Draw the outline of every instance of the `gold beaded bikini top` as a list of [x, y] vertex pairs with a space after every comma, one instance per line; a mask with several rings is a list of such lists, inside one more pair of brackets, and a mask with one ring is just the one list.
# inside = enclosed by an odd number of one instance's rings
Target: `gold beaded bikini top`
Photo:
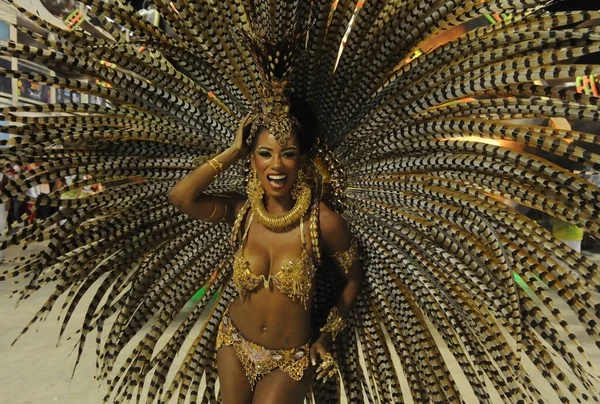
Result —
[[247, 292], [254, 290], [262, 285], [264, 288], [269, 288], [271, 284], [292, 299], [301, 301], [306, 309], [307, 303], [310, 298], [313, 277], [316, 269], [314, 267], [306, 246], [304, 231], [303, 220], [300, 221], [300, 229], [302, 244], [302, 251], [299, 257], [292, 261], [285, 263], [277, 273], [266, 276], [254, 274], [251, 270], [248, 262], [243, 253], [245, 244], [252, 221], [253, 215], [251, 214], [239, 248], [234, 255], [233, 268], [233, 282], [235, 287], [242, 299], [244, 299]]

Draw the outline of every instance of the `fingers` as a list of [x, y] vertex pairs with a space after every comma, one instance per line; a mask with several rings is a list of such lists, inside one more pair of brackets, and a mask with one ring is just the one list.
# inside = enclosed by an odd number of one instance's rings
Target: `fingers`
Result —
[[321, 357], [322, 361], [316, 371], [317, 375], [317, 380], [321, 380], [324, 382], [333, 376], [337, 371], [337, 365], [334, 360], [331, 354], [325, 351], [322, 346], [318, 346], [317, 349], [318, 352]]
[[244, 157], [248, 154], [248, 148], [250, 140], [250, 134], [251, 130], [250, 127], [252, 123], [256, 118], [256, 115], [252, 115], [252, 113], [249, 113], [241, 119], [238, 126], [233, 144], [234, 147], [241, 152], [241, 156]]
[[313, 366], [316, 366], [317, 360], [317, 344], [313, 344], [310, 349], [310, 359]]
[[258, 115], [252, 114], [251, 113], [247, 115], [247, 118], [245, 122], [245, 126], [247, 126], [251, 124], [256, 120], [257, 116]]
[[318, 357], [323, 358], [323, 355], [327, 354], [327, 351], [323, 345], [317, 341], [311, 347], [310, 352], [310, 356], [311, 362], [313, 366], [316, 366]]
[[323, 344], [316, 344], [317, 346], [317, 352], [320, 358], [323, 360], [329, 355], [328, 351]]
[[241, 122], [241, 127], [245, 127], [255, 119], [255, 115], [252, 114], [252, 111], [245, 116], [244, 117]]
[[338, 368], [334, 365], [327, 368], [323, 367], [322, 363], [317, 370], [317, 375], [316, 379], [325, 382], [335, 375]]
[[322, 343], [317, 342], [312, 345], [309, 353], [312, 365], [315, 366], [317, 362], [317, 356], [322, 361], [316, 371], [317, 376], [317, 380], [321, 380], [325, 381], [334, 375], [337, 371], [337, 366], [331, 354], [330, 354]]
[[240, 122], [238, 127], [238, 131], [241, 133], [246, 126], [251, 122], [253, 117], [251, 112], [250, 112], [242, 118]]

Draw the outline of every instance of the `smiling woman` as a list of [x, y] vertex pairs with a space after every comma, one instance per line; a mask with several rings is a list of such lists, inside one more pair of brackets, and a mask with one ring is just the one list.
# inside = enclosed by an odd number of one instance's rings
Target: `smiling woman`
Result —
[[[361, 270], [346, 222], [323, 203], [317, 185], [323, 181], [314, 163], [316, 119], [305, 104], [290, 99], [288, 90], [279, 79], [265, 79], [259, 106], [240, 123], [232, 146], [196, 169], [172, 188], [169, 199], [186, 214], [207, 221], [228, 221], [238, 248], [234, 257], [232, 279], [237, 295], [223, 316], [217, 338], [217, 365], [223, 403], [302, 403], [310, 386], [317, 359], [321, 359], [317, 374], [319, 378], [330, 378], [336, 371], [337, 367], [330, 352], [330, 344], [341, 329], [359, 290], [362, 278]], [[341, 292], [329, 305], [331, 312], [326, 325], [317, 333], [313, 321], [315, 275], [321, 260], [321, 248], [338, 258], [337, 273], [343, 280]], [[212, 196], [204, 193], [217, 175], [247, 155], [250, 166], [246, 194], [232, 197]]]
[[283, 197], [290, 196], [291, 188], [296, 180], [300, 166], [300, 155], [297, 137], [294, 135], [288, 137], [285, 144], [281, 146], [278, 140], [268, 130], [263, 129], [257, 137], [256, 146], [251, 157], [253, 169], [255, 169], [260, 180], [270, 199], [278, 199]]
[[258, 140], [250, 158], [250, 177], [248, 185], [248, 196], [250, 204], [257, 217], [259, 223], [273, 230], [282, 231], [299, 222], [301, 218], [306, 212], [310, 204], [311, 192], [304, 180], [305, 174], [299, 176], [299, 172], [302, 168], [297, 144], [297, 136], [290, 136], [286, 138], [284, 144], [266, 129], [257, 129], [261, 133], [255, 136]]
[[[345, 220], [327, 208], [311, 190], [310, 173], [315, 171], [311, 158], [310, 139], [297, 117], [290, 115], [289, 132], [283, 133], [269, 126], [255, 125], [256, 121], [269, 122], [273, 117], [259, 112], [241, 121], [232, 147], [198, 168], [174, 186], [169, 195], [172, 202], [190, 216], [209, 221], [228, 221], [233, 227], [233, 235], [239, 246], [234, 259], [233, 281], [238, 294], [227, 311], [219, 328], [217, 362], [223, 403], [253, 402], [302, 402], [310, 385], [314, 369], [309, 363], [310, 356], [313, 366], [321, 359], [319, 376], [330, 377], [336, 368], [328, 349], [358, 293], [361, 281], [361, 270], [355, 258], [340, 268], [339, 273], [346, 281], [330, 322], [338, 327], [326, 329], [310, 344], [315, 331], [312, 326], [313, 289], [316, 266], [320, 260], [319, 233], [324, 247], [333, 254], [344, 254], [353, 247]], [[246, 196], [222, 198], [203, 194], [207, 187], [220, 172], [248, 154], [250, 167]]]

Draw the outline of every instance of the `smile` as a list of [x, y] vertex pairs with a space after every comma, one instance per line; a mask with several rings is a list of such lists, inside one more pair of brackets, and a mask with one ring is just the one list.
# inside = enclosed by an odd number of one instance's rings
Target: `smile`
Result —
[[287, 175], [285, 174], [270, 174], [272, 175], [267, 175], [267, 179], [270, 185], [273, 189], [281, 189], [285, 187], [287, 180]]

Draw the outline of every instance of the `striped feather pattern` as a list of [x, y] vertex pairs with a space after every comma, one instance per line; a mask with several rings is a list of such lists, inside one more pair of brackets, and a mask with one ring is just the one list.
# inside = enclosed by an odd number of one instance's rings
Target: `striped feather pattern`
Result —
[[[597, 27], [577, 28], [580, 23], [600, 17], [600, 12], [548, 12], [548, 0], [372, 0], [154, 1], [166, 26], [155, 27], [122, 1], [83, 0], [88, 13], [106, 34], [100, 38], [78, 28], [70, 31], [45, 23], [36, 13], [8, 0], [26, 18], [50, 35], [15, 26], [39, 45], [0, 42], [0, 56], [41, 64], [57, 73], [45, 74], [0, 69], [0, 75], [103, 98], [106, 106], [71, 102], [0, 107], [10, 137], [0, 149], [0, 160], [7, 165], [36, 163], [2, 188], [2, 202], [12, 199], [30, 203], [34, 211], [45, 205], [59, 209], [48, 218], [29, 224], [24, 216], [8, 228], [1, 249], [20, 244], [26, 251], [0, 279], [25, 278], [19, 297], [25, 299], [49, 283], [56, 289], [23, 332], [45, 317], [61, 301], [61, 337], [86, 293], [93, 295], [76, 335], [77, 360], [94, 334], [98, 375], [108, 386], [106, 401], [214, 402], [219, 398], [214, 346], [218, 324], [235, 293], [230, 281], [232, 253], [227, 226], [192, 221], [167, 203], [167, 191], [193, 167], [194, 158], [211, 155], [231, 144], [237, 124], [256, 102], [259, 72], [239, 37], [239, 30], [261, 32], [273, 41], [302, 25], [312, 22], [292, 71], [295, 93], [309, 102], [319, 116], [319, 135], [345, 168], [345, 199], [338, 202], [359, 243], [366, 283], [334, 348], [341, 378], [314, 385], [306, 401], [321, 403], [339, 402], [343, 388], [348, 402], [466, 402], [460, 379], [465, 379], [478, 402], [491, 402], [494, 394], [506, 402], [545, 402], [548, 389], [563, 402], [598, 401], [598, 374], [574, 328], [581, 327], [599, 349], [600, 278], [598, 265], [566, 246], [548, 231], [502, 201], [511, 201], [575, 225], [600, 238], [600, 189], [546, 158], [561, 158], [585, 168], [600, 170], [600, 156], [587, 147], [600, 142], [599, 134], [548, 126], [548, 119], [566, 118], [573, 124], [597, 125], [600, 118], [597, 98], [554, 84], [599, 72], [598, 65], [575, 64], [572, 60], [600, 52], [600, 32]], [[327, 256], [316, 280], [314, 329], [322, 325], [340, 281], [328, 270]], [[430, 39], [490, 14], [504, 17], [501, 22], [472, 29], [434, 49], [416, 53]], [[219, 178], [207, 192], [221, 194], [244, 190], [244, 166], [239, 163]], [[26, 196], [27, 189], [73, 176], [73, 183], [40, 198]], [[101, 182], [105, 189], [84, 198], [67, 199], [64, 195]], [[180, 315], [197, 290], [204, 292], [184, 318]], [[47, 240], [47, 249], [28, 254], [29, 244]], [[564, 310], [574, 311], [581, 324], [566, 324]]]

